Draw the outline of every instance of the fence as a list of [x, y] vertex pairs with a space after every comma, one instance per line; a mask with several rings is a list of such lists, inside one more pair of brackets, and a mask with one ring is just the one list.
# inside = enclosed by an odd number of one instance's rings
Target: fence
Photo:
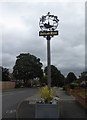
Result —
[[7, 81], [3, 81], [5, 82], [0, 82], [0, 90], [3, 89], [1, 90], [11, 89], [15, 88], [15, 82]]

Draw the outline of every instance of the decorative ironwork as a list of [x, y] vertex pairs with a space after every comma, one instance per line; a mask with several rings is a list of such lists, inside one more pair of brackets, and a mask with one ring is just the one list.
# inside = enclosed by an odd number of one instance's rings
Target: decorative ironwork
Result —
[[57, 28], [59, 20], [57, 17], [58, 16], [51, 15], [49, 11], [47, 14], [47, 15], [44, 16], [44, 14], [40, 19], [39, 25], [42, 31], [53, 31]]

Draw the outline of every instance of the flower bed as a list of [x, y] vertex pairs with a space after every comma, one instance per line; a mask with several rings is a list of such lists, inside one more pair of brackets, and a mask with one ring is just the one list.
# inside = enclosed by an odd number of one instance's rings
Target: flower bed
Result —
[[56, 118], [58, 119], [61, 115], [61, 103], [59, 97], [55, 95], [55, 93], [53, 89], [48, 87], [49, 86], [44, 86], [44, 87], [40, 89], [40, 93], [39, 97], [37, 93], [36, 96], [30, 97], [32, 98], [29, 98], [21, 103], [21, 104], [18, 105], [18, 107], [16, 115], [17, 117], [15, 118]]

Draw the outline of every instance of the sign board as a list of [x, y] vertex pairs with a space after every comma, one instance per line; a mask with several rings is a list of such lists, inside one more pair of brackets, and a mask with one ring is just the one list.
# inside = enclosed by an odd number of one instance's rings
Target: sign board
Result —
[[53, 36], [58, 35], [58, 31], [40, 31], [39, 34], [39, 36]]

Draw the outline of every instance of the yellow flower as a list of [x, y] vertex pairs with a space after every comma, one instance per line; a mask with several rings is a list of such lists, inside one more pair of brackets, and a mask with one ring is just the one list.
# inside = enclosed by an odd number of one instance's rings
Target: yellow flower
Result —
[[40, 92], [41, 98], [42, 98], [48, 103], [53, 99], [54, 95], [54, 90], [53, 92], [52, 88], [49, 88], [46, 84], [46, 86], [42, 88]]

